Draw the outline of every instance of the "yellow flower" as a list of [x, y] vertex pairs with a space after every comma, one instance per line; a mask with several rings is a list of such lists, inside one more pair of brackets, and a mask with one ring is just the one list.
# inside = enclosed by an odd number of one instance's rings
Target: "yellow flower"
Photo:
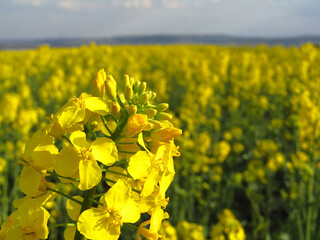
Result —
[[[162, 239], [166, 236], [162, 235], [159, 235], [158, 233], [161, 227], [161, 224], [162, 220], [169, 217], [168, 213], [164, 212], [161, 207], [158, 207], [152, 212], [151, 219], [140, 224], [138, 229], [137, 232], [137, 239], [140, 240], [141, 240], [141, 236], [140, 235], [144, 236], [151, 240], [155, 240]], [[144, 226], [149, 225], [150, 223], [150, 228], [148, 229], [144, 228]]]
[[87, 123], [91, 113], [96, 113], [100, 115], [105, 115], [109, 113], [109, 110], [106, 102], [102, 98], [96, 97], [90, 97], [86, 94], [83, 94], [78, 98], [75, 97], [71, 99], [59, 110], [55, 116], [53, 116], [51, 121], [47, 128], [47, 133], [52, 136], [57, 138], [61, 138], [66, 134], [77, 130], [81, 130], [83, 124]]
[[140, 213], [132, 198], [132, 191], [125, 180], [119, 179], [109, 190], [102, 198], [101, 200], [104, 206], [96, 208], [92, 208], [82, 212], [77, 223], [77, 227], [81, 234], [82, 234], [89, 239], [98, 240], [115, 240], [119, 238], [120, 232], [120, 228], [123, 223], [135, 223], [140, 217]]
[[106, 75], [104, 69], [101, 69], [97, 74], [93, 82], [92, 83], [92, 91], [94, 96], [100, 97], [104, 98], [105, 94], [105, 85]]
[[23, 161], [19, 162], [24, 165], [19, 181], [19, 189], [27, 195], [34, 195], [38, 190], [41, 180], [43, 174], [47, 170], [53, 168], [54, 155], [58, 154], [58, 150], [53, 143], [54, 143], [54, 139], [46, 134], [44, 129], [40, 129], [33, 135], [30, 141], [26, 144], [25, 149], [23, 156]]
[[143, 114], [135, 114], [131, 116], [130, 116], [127, 122], [127, 123], [126, 127], [124, 131], [124, 135], [127, 137], [131, 137], [140, 133], [146, 127], [148, 123], [148, 119], [147, 115]]
[[90, 144], [86, 139], [86, 133], [79, 131], [74, 131], [70, 136], [70, 141], [72, 142], [73, 146], [63, 148], [60, 152], [56, 159], [54, 168], [57, 173], [63, 176], [76, 178], [80, 178], [79, 189], [84, 190], [90, 189], [95, 186], [100, 182], [102, 175], [101, 170], [97, 162], [98, 161], [102, 163], [107, 166], [112, 165], [118, 159], [117, 150], [115, 143], [111, 140], [105, 137], [99, 138], [94, 141]]
[[42, 207], [37, 205], [37, 203], [33, 201], [29, 201], [22, 204], [19, 209], [14, 212], [8, 217], [8, 221], [3, 224], [0, 233], [0, 237], [5, 235], [5, 239], [19, 239], [28, 240], [47, 239], [49, 232], [47, 225], [48, 220], [51, 215]]

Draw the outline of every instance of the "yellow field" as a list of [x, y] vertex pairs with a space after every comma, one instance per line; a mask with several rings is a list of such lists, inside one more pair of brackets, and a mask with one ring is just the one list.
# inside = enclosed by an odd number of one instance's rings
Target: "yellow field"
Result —
[[[305, 240], [318, 239], [320, 235], [319, 199], [320, 195], [320, 139], [320, 48], [308, 43], [300, 47], [264, 46], [251, 47], [190, 45], [186, 46], [100, 46], [92, 45], [75, 48], [51, 48], [46, 45], [34, 50], [0, 51], [0, 160], [1, 218], [3, 222], [13, 210], [10, 202], [22, 196], [16, 183], [21, 170], [16, 164], [23, 152], [25, 143], [35, 131], [46, 123], [46, 116], [57, 112], [71, 97], [80, 95], [82, 91], [91, 92], [91, 83], [99, 69], [104, 68], [107, 74], [112, 74], [119, 84], [124, 86], [124, 75], [128, 74], [136, 80], [147, 82], [150, 89], [157, 93], [157, 103], [169, 102], [169, 110], [175, 117], [172, 122], [184, 132], [177, 140], [182, 156], [175, 161], [176, 173], [175, 179], [169, 190], [170, 201], [167, 210], [170, 214], [169, 223], [165, 222], [162, 231], [167, 234], [167, 239], [175, 239], [175, 230], [180, 239], [244, 239], [246, 234], [247, 239], [294, 239]], [[55, 224], [67, 217], [59, 212], [64, 200], [58, 198], [56, 206], [48, 206], [53, 217], [48, 221]], [[52, 239], [60, 235], [56, 232]]]

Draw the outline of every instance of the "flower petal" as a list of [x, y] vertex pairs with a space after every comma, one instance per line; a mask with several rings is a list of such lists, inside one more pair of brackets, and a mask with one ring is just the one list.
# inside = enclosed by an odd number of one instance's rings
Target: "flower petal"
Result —
[[33, 169], [31, 166], [24, 166], [24, 167], [21, 173], [19, 181], [19, 187], [21, 191], [27, 195], [34, 195], [38, 190], [39, 186], [41, 182], [41, 174]]
[[92, 112], [96, 113], [100, 115], [106, 115], [110, 112], [108, 108], [107, 104], [102, 98], [98, 97], [87, 97], [89, 98], [85, 98], [83, 101], [85, 104], [85, 108], [91, 111]]
[[91, 145], [92, 152], [94, 156], [95, 160], [96, 160], [102, 163], [107, 166], [109, 166], [113, 164], [118, 158], [118, 153], [117, 148], [114, 142], [110, 139], [103, 137], [101, 137], [92, 142]]
[[101, 180], [102, 176], [102, 173], [100, 168], [96, 161], [86, 160], [82, 160], [79, 164], [79, 172], [80, 180], [79, 189], [83, 191], [86, 190], [90, 189], [97, 185]]
[[129, 165], [128, 167], [128, 171], [132, 177], [136, 180], [137, 179], [141, 179], [146, 176], [148, 175], [148, 171], [151, 166], [151, 159], [150, 155], [146, 152], [144, 151], [138, 151], [138, 152], [130, 157]]

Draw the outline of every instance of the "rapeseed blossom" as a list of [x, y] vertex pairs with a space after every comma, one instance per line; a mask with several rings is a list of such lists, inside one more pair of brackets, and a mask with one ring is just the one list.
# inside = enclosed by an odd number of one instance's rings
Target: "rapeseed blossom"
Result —
[[[107, 239], [118, 239], [121, 233], [121, 226], [129, 226], [136, 229], [139, 239], [141, 234], [157, 240], [162, 220], [169, 216], [164, 210], [169, 200], [166, 196], [166, 192], [174, 177], [175, 172], [172, 158], [180, 155], [178, 148], [174, 143], [174, 138], [180, 136], [182, 131], [169, 122], [173, 115], [163, 112], [168, 108], [167, 104], [154, 105], [150, 102], [155, 98], [156, 94], [146, 90], [146, 83], [135, 80], [126, 75], [125, 79], [126, 83], [125, 90], [121, 93], [115, 80], [111, 75], [106, 75], [102, 68], [96, 76], [92, 84], [94, 96], [84, 92], [78, 97], [71, 98], [56, 114], [49, 117], [49, 124], [42, 126], [25, 145], [25, 150], [19, 163], [23, 164], [23, 169], [20, 175], [19, 188], [26, 195], [14, 201], [13, 205], [16, 209], [1, 226], [0, 239], [23, 239], [27, 240], [36, 239], [47, 239], [49, 235], [48, 221], [50, 217], [58, 214], [49, 206], [55, 206], [55, 198], [59, 195], [68, 199], [66, 206], [67, 214], [73, 222], [67, 223], [58, 223], [57, 226], [66, 226], [64, 234], [65, 239], [79, 239], [83, 236], [88, 239], [98, 240]], [[82, 192], [81, 196], [73, 196], [73, 191], [63, 192], [56, 181], [66, 184], [70, 183]], [[140, 219], [141, 214], [150, 215], [150, 219], [138, 226], [133, 225]], [[147, 224], [151, 224], [149, 229], [144, 228]], [[105, 182], [111, 187], [106, 187]], [[46, 209], [51, 209], [50, 214]]]

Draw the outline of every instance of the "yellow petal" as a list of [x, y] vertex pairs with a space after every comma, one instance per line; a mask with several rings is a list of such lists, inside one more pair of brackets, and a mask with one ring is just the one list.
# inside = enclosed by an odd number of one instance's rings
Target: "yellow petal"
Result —
[[101, 180], [102, 176], [101, 170], [99, 166], [96, 161], [86, 160], [82, 160], [79, 164], [79, 172], [80, 180], [79, 189], [83, 191], [86, 190], [90, 189], [97, 185]]
[[113, 164], [118, 158], [118, 153], [117, 148], [114, 142], [110, 139], [103, 137], [97, 139], [91, 143], [91, 147], [95, 160], [96, 160], [102, 163], [107, 166], [109, 166]]
[[107, 104], [102, 98], [98, 97], [90, 97], [83, 100], [85, 104], [86, 109], [90, 110], [90, 111], [98, 114], [103, 116], [108, 114], [110, 112], [108, 108]]
[[147, 196], [151, 194], [154, 190], [155, 186], [156, 186], [160, 179], [159, 175], [160, 173], [154, 169], [151, 169], [151, 170], [147, 179], [147, 180], [144, 185], [143, 189], [141, 193], [141, 196]]
[[[66, 207], [68, 216], [73, 220], [77, 220], [80, 214], [81, 206], [81, 205], [75, 202], [68, 199], [66, 203]], [[83, 200], [83, 198], [79, 196], [74, 196], [73, 198], [82, 202]]]
[[138, 151], [137, 153], [130, 157], [129, 165], [128, 167], [128, 171], [132, 177], [136, 180], [137, 179], [141, 179], [146, 176], [147, 176], [149, 169], [151, 166], [151, 158], [149, 154], [147, 152], [143, 151]]
[[136, 204], [133, 200], [129, 201], [128, 202], [128, 203], [124, 205], [124, 206], [121, 211], [120, 214], [122, 217], [122, 221], [125, 222], [133, 223], [137, 222], [140, 218], [140, 213], [138, 208]]
[[55, 157], [54, 166], [55, 171], [59, 174], [63, 176], [70, 177], [74, 177], [77, 173], [79, 169], [79, 163], [81, 159], [81, 156], [79, 152], [73, 147], [64, 147], [60, 152], [60, 154]]
[[78, 99], [72, 98], [74, 99], [70, 99], [68, 103], [63, 107], [61, 111], [56, 114], [59, 123], [63, 129], [71, 128], [72, 127], [77, 123], [83, 122], [84, 121], [86, 116], [85, 111], [85, 109], [80, 107], [79, 103], [79, 99]]
[[109, 190], [105, 195], [105, 200], [109, 209], [113, 212], [118, 213], [119, 213], [131, 198], [131, 189], [127, 182], [123, 179], [119, 179]]
[[104, 240], [108, 239], [113, 240], [118, 240], [120, 233], [120, 225], [112, 226], [113, 220], [109, 213], [104, 209], [95, 208], [91, 208], [81, 213], [79, 220], [77, 224], [77, 227], [81, 234], [83, 234], [86, 238], [90, 239], [99, 240]]
[[87, 148], [87, 150], [90, 146], [90, 144], [86, 139], [86, 134], [84, 132], [78, 131], [74, 131], [70, 136], [70, 140], [75, 147], [78, 148]]
[[163, 219], [167, 217], [167, 216], [161, 208], [162, 207], [157, 207], [152, 214], [150, 221], [150, 232], [156, 233], [160, 230], [161, 226], [161, 223]]
[[72, 227], [67, 227], [64, 232], [64, 239], [67, 240], [73, 240], [75, 236], [76, 228], [75, 226], [70, 226]]
[[39, 186], [41, 182], [41, 174], [33, 169], [31, 166], [24, 166], [20, 176], [19, 183], [19, 187], [21, 191], [27, 195], [34, 195], [38, 190]]

